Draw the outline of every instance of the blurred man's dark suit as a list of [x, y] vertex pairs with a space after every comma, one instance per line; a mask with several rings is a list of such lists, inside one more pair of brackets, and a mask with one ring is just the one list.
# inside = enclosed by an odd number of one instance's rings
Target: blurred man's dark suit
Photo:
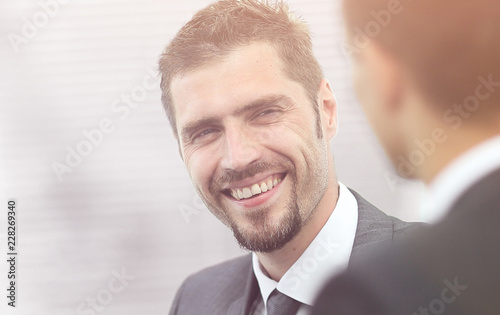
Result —
[[500, 168], [481, 179], [460, 196], [451, 208], [446, 217], [434, 226], [422, 229], [390, 250], [386, 253], [378, 253], [368, 261], [364, 261], [361, 266], [352, 266], [349, 271], [332, 280], [317, 302], [314, 315], [342, 314], [399, 315], [442, 314], [459, 315], [466, 314], [473, 315], [500, 314]]
[[[251, 255], [246, 255], [203, 270], [189, 277], [183, 284], [178, 291], [170, 311], [170, 315], [244, 315], [248, 314], [251, 306], [255, 299], [259, 297], [259, 288], [253, 272]], [[351, 190], [358, 203], [358, 222], [350, 263], [357, 261], [366, 251], [370, 251], [381, 245], [390, 243], [398, 240], [416, 228], [418, 225], [401, 221], [395, 218], [388, 216], [366, 201], [358, 194]]]

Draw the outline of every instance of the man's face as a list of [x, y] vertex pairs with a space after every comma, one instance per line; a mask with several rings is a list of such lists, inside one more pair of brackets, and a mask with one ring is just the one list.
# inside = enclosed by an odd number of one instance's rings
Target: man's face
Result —
[[329, 163], [326, 137], [318, 138], [316, 128], [317, 116], [302, 86], [284, 76], [282, 61], [269, 44], [256, 43], [236, 49], [221, 61], [202, 67], [173, 80], [171, 90], [176, 114], [180, 151], [195, 188], [209, 209], [225, 224], [230, 227], [241, 246], [254, 251], [271, 252], [282, 247], [298, 233], [314, 211], [327, 188], [329, 177]]

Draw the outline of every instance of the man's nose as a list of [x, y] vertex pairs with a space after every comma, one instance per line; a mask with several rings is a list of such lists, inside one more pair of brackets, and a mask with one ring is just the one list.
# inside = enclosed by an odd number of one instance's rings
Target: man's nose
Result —
[[248, 167], [252, 163], [262, 158], [262, 149], [256, 136], [251, 133], [247, 128], [238, 128], [234, 127], [232, 128], [226, 129], [225, 136], [225, 144], [221, 166], [224, 169], [228, 169], [237, 171], [241, 171]]

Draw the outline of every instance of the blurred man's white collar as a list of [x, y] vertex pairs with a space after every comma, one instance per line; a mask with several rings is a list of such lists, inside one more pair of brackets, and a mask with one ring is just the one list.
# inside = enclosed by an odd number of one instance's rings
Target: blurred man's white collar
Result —
[[424, 202], [421, 214], [422, 221], [433, 223], [438, 223], [448, 212], [455, 201], [469, 188], [485, 176], [500, 167], [500, 135], [477, 145], [457, 158], [438, 174], [428, 187], [428, 197]]

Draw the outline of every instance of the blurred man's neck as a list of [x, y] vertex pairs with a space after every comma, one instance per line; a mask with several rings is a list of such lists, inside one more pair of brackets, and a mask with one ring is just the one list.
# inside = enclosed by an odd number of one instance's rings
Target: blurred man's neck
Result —
[[445, 140], [441, 143], [436, 143], [435, 146], [434, 152], [428, 156], [426, 161], [421, 167], [417, 169], [417, 177], [421, 179], [425, 184], [429, 185], [440, 172], [461, 155], [483, 142], [496, 136], [500, 136], [500, 115], [495, 126], [493, 123], [488, 126], [481, 126], [478, 124], [465, 124], [455, 130], [451, 128], [445, 129], [443, 127]]

